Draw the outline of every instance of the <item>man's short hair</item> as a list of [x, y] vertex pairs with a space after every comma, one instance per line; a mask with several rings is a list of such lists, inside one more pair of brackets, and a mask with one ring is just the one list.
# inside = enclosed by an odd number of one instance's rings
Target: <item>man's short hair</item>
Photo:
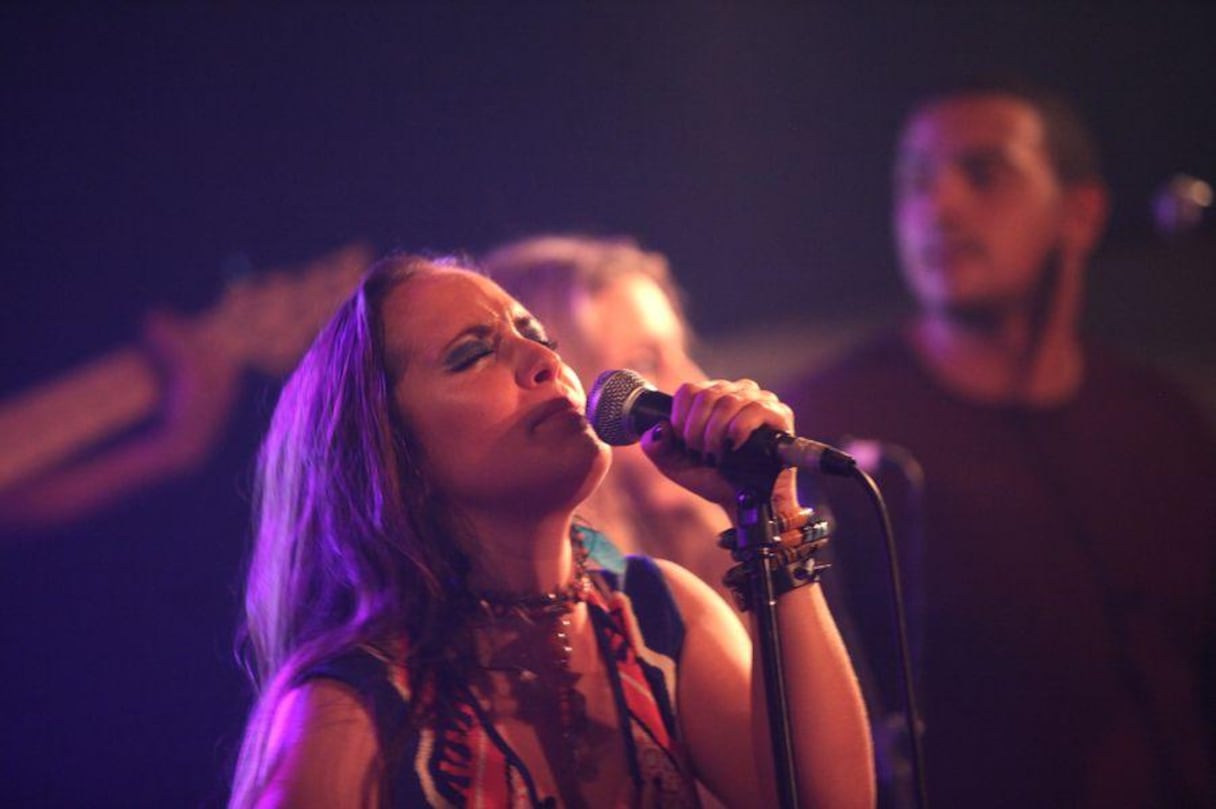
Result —
[[908, 119], [932, 104], [959, 97], [993, 95], [1012, 97], [1027, 104], [1039, 115], [1044, 127], [1048, 155], [1059, 180], [1066, 185], [1089, 182], [1101, 182], [1103, 178], [1099, 151], [1095, 138], [1073, 102], [1060, 92], [1022, 77], [1000, 76], [982, 76], [969, 78], [923, 95], [912, 107]]

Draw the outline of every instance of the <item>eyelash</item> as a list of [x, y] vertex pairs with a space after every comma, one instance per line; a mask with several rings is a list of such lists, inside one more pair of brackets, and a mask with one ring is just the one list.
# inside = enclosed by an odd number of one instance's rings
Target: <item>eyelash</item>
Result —
[[[466, 355], [464, 351], [468, 350], [463, 346], [457, 352], [457, 360], [448, 366], [452, 372], [460, 372], [470, 367], [479, 360], [493, 352], [496, 348], [488, 341], [480, 340], [473, 343], [466, 344], [466, 346], [476, 346]], [[531, 340], [555, 352], [558, 348], [558, 341], [546, 337], [525, 335]]]

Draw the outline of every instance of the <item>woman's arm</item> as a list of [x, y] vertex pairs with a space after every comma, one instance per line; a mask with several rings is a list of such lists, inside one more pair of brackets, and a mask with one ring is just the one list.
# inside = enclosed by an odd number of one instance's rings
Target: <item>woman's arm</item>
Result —
[[[773, 806], [777, 805], [766, 702], [758, 658], [753, 663], [752, 642], [731, 609], [699, 579], [670, 562], [659, 562], [681, 609], [686, 628], [677, 699], [681, 728], [699, 778], [730, 807]], [[872, 806], [875, 800], [873, 758], [865, 709], [853, 671], [818, 584], [788, 592], [778, 600], [778, 617], [797, 773], [799, 802], [802, 809]]]
[[[686, 571], [666, 566], [687, 627], [678, 694], [681, 722], [699, 775], [722, 798], [734, 806], [776, 805], [776, 793], [763, 678], [750, 641], [726, 605]], [[875, 781], [869, 727], [855, 675], [818, 583], [794, 589], [777, 599], [777, 616], [801, 809], [872, 806], [875, 800]], [[682, 385], [674, 395], [670, 424], [657, 427], [643, 438], [643, 450], [671, 479], [733, 513], [735, 489], [716, 469], [731, 447], [739, 447], [761, 425], [793, 433], [793, 413], [772, 394], [749, 380], [735, 382], [715, 381]], [[771, 494], [773, 513], [791, 515], [798, 511], [794, 469], [780, 473]]]

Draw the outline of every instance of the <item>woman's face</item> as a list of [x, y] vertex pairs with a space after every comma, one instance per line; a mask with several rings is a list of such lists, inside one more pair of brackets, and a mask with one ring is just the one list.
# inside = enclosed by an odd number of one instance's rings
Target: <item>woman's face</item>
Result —
[[585, 395], [577, 377], [551, 348], [543, 328], [523, 307], [489, 279], [463, 270], [439, 269], [413, 277], [389, 293], [383, 305], [387, 356], [395, 406], [425, 450], [430, 470], [440, 489], [469, 514], [493, 514], [504, 509], [572, 507], [589, 495], [607, 470], [611, 450], [597, 438], [584, 417]]

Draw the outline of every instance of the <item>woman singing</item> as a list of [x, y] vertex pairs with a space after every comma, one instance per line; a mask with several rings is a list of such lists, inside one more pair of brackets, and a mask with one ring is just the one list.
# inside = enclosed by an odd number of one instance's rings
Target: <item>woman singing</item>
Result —
[[[776, 803], [763, 688], [752, 672], [752, 643], [736, 615], [705, 584], [675, 564], [606, 553], [608, 542], [574, 515], [606, 474], [611, 453], [586, 423], [582, 387], [534, 317], [490, 280], [453, 262], [398, 256], [377, 263], [306, 354], [283, 391], [260, 456], [257, 533], [246, 590], [247, 630], [259, 692], [238, 763], [232, 803], [237, 807], [551, 807], [693, 806], [698, 778], [729, 807], [762, 807]], [[871, 806], [874, 776], [866, 720], [853, 672], [817, 584], [792, 589], [777, 600], [801, 807]], [[642, 449], [667, 477], [733, 513], [733, 488], [715, 468], [729, 447], [738, 446], [761, 424], [792, 432], [790, 410], [751, 381], [684, 384], [675, 392], [672, 418], [646, 433]], [[772, 491], [772, 506], [787, 526], [800, 521], [792, 470], [785, 471]]]

